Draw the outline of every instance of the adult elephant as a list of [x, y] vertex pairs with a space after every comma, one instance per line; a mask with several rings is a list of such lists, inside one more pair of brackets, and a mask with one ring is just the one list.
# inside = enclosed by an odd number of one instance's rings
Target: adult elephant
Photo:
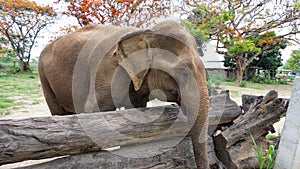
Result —
[[208, 92], [206, 84], [205, 69], [203, 64], [199, 58], [195, 41], [183, 25], [173, 21], [165, 21], [148, 30], [126, 27], [103, 26], [99, 25], [95, 26], [88, 26], [60, 38], [45, 47], [41, 54], [39, 64], [39, 73], [45, 97], [52, 115], [64, 115], [97, 111], [110, 111], [120, 107], [132, 108], [133, 107], [145, 107], [147, 102], [153, 98], [157, 98], [166, 101], [177, 102], [188, 117], [189, 121], [192, 125], [190, 133], [192, 137], [193, 146], [197, 168], [208, 168], [207, 159], [206, 142], [208, 107], [209, 105]]

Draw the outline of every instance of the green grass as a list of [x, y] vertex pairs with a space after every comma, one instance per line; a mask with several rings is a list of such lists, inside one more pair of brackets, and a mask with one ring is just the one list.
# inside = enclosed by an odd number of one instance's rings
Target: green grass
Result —
[[267, 136], [266, 134], [266, 139], [269, 140], [273, 140], [277, 137], [276, 136], [275, 134], [268, 134]]
[[6, 98], [0, 98], [0, 109], [8, 108], [9, 107], [13, 105], [14, 101], [14, 100]]
[[265, 90], [266, 88], [266, 87], [259, 85], [250, 84], [249, 87], [249, 88], [261, 90]]
[[233, 95], [239, 95], [239, 92], [235, 90], [230, 90], [230, 94]]
[[246, 87], [247, 86], [247, 82], [246, 81], [242, 81], [239, 83], [239, 87]]
[[35, 105], [40, 103], [41, 102], [37, 100], [34, 101], [30, 104]]
[[264, 169], [262, 168], [271, 169], [274, 167], [275, 163], [275, 159], [277, 154], [277, 150], [275, 150], [275, 145], [270, 145], [267, 151], [266, 155], [264, 155], [264, 149], [263, 151], [262, 146], [258, 147], [254, 138], [252, 134], [250, 135], [253, 142], [255, 154], [257, 158], [259, 166], [259, 169]]
[[267, 89], [268, 85], [269, 87], [276, 86], [292, 86], [292, 84], [287, 84], [289, 85], [283, 84], [283, 85], [278, 83], [274, 84], [276, 83], [272, 84], [264, 84], [256, 83], [248, 81], [242, 81], [241, 83], [237, 85], [235, 82], [226, 82], [225, 85], [233, 86], [237, 86], [245, 88], [249, 88], [254, 89], [263, 90]]
[[[25, 104], [29, 104], [25, 102], [38, 94], [41, 94], [41, 89], [39, 86], [40, 83], [37, 74], [29, 73], [18, 73], [11, 75], [9, 74], [5, 76], [0, 76], [0, 114], [8, 114], [9, 112], [9, 108], [19, 107]], [[40, 102], [38, 101], [33, 101], [32, 104], [37, 104]]]

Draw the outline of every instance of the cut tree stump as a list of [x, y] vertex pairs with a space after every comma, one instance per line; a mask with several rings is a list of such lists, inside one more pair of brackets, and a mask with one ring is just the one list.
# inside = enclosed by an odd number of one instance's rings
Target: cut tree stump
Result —
[[[247, 97], [250, 98], [249, 104], [251, 103], [249, 107], [247, 112], [239, 117], [234, 121], [234, 124], [229, 127], [216, 136], [214, 140], [217, 157], [221, 160], [226, 167], [231, 169], [242, 168], [256, 168], [258, 163], [257, 163], [250, 134], [251, 133], [257, 141], [259, 146], [265, 135], [269, 132], [270, 128], [275, 122], [279, 121], [281, 117], [285, 115], [288, 105], [288, 100], [284, 99], [278, 98], [278, 94], [275, 90], [271, 90], [263, 97], [258, 97], [255, 99], [251, 99], [254, 97]], [[264, 140], [262, 143], [267, 144]]]

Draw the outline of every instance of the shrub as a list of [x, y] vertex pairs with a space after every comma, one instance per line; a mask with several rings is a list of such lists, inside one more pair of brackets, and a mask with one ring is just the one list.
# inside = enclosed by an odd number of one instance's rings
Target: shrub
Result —
[[271, 80], [269, 79], [256, 76], [252, 77], [250, 81], [254, 83], [264, 84], [275, 85], [286, 85], [288, 84], [286, 80], [278, 80], [280, 81]]
[[220, 85], [224, 82], [225, 82], [225, 79], [221, 76], [218, 74], [214, 74], [212, 75], [207, 77], [208, 80], [206, 81], [211, 84], [209, 84], [210, 86], [208, 87], [212, 87], [219, 88]]
[[239, 85], [239, 87], [246, 87], [247, 86], [247, 82], [245, 81], [241, 81]]
[[206, 80], [207, 83], [207, 87], [210, 88], [212, 87], [212, 82], [210, 78], [208, 76]]
[[235, 82], [236, 79], [232, 78], [226, 78], [226, 82]]

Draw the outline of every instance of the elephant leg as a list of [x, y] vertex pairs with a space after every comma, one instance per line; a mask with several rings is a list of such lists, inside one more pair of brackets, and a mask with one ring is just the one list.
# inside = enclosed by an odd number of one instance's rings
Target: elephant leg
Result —
[[207, 147], [207, 143], [208, 123], [208, 105], [207, 98], [206, 100], [202, 100], [200, 104], [204, 106], [200, 106], [200, 110], [193, 127], [190, 134], [191, 134], [192, 141], [193, 145], [195, 160], [196, 164], [198, 169], [205, 169], [209, 168], [208, 165]]
[[[204, 135], [202, 133], [200, 134], [198, 130], [200, 129], [192, 129], [191, 135], [192, 139], [194, 153], [195, 159], [196, 164], [198, 169], [207, 169], [208, 167], [207, 147], [207, 141], [202, 139], [201, 137], [203, 137], [200, 135]], [[202, 129], [207, 130], [203, 128], [199, 131], [203, 131], [204, 130]]]
[[40, 78], [42, 85], [44, 96], [48, 105], [49, 108], [52, 115], [66, 115], [73, 114], [66, 111], [59, 105], [51, 87], [46, 77], [41, 73], [40, 74]]

